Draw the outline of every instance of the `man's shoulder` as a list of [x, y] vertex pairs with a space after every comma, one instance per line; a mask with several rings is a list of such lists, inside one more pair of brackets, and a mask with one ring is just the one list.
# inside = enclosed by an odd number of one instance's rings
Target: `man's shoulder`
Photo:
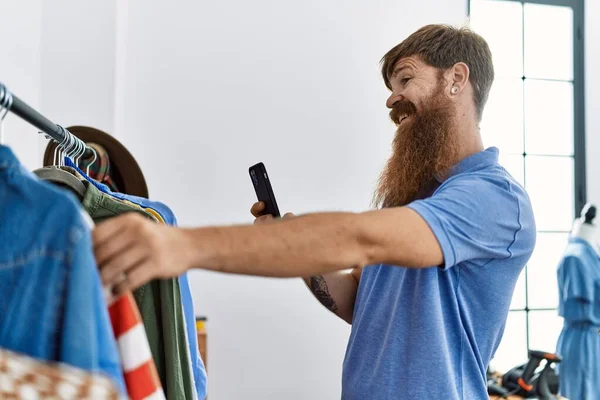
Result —
[[497, 197], [503, 200], [519, 200], [528, 203], [529, 201], [528, 195], [522, 185], [510, 175], [510, 173], [499, 164], [493, 164], [482, 168], [463, 172], [453, 176], [442, 182], [440, 186], [434, 195], [447, 193], [449, 191], [460, 193], [478, 198], [489, 196], [493, 198]]
[[464, 172], [451, 177], [442, 184], [432, 197], [438, 197], [448, 208], [461, 210], [463, 217], [466, 212], [474, 219], [476, 214], [480, 219], [485, 217], [487, 222], [494, 225], [496, 230], [507, 227], [513, 237], [518, 232], [519, 243], [526, 243], [528, 247], [535, 242], [535, 236], [536, 227], [533, 209], [530, 199], [525, 189], [499, 164], [495, 163], [488, 166]]
[[458, 185], [464, 188], [469, 188], [470, 192], [485, 208], [493, 221], [497, 221], [497, 230], [501, 226], [510, 226], [510, 231], [514, 231], [514, 239], [511, 244], [512, 252], [516, 251], [515, 247], [520, 248], [522, 253], [526, 256], [530, 256], [536, 241], [536, 225], [532, 203], [526, 190], [504, 167], [496, 163], [480, 170], [470, 171], [456, 176], [456, 182], [448, 182], [453, 185]]

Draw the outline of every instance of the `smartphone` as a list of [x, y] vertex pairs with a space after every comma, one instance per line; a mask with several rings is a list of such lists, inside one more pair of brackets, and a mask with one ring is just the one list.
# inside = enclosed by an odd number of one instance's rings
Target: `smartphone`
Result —
[[280, 213], [278, 207], [272, 188], [264, 163], [260, 162], [249, 168], [249, 172], [258, 200], [265, 203], [265, 209], [262, 214], [270, 214], [274, 217], [280, 217]]

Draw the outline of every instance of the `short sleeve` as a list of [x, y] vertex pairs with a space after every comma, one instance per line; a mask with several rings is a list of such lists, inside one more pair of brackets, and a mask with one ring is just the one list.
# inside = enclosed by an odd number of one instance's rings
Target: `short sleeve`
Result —
[[566, 257], [562, 260], [557, 272], [560, 291], [560, 297], [562, 302], [566, 302], [570, 300], [582, 301], [590, 303], [594, 301], [594, 281], [590, 278], [586, 272], [586, 268], [581, 258], [572, 255]]
[[502, 259], [522, 255], [529, 259], [535, 243], [535, 225], [529, 199], [522, 188], [507, 178], [501, 177], [492, 177], [466, 173], [452, 178], [443, 184], [431, 197], [410, 203], [408, 207], [414, 210], [426, 221], [436, 237], [442, 249], [444, 260], [442, 267], [446, 269], [465, 261], [480, 260], [479, 265], [493, 259]]

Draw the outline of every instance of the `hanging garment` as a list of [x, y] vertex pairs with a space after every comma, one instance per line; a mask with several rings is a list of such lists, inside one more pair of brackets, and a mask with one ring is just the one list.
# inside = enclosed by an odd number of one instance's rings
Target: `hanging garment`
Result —
[[581, 400], [597, 400], [600, 395], [600, 259], [592, 247], [584, 240], [577, 238], [571, 238], [557, 272], [559, 291], [559, 315], [564, 318], [564, 325], [557, 346], [557, 353], [564, 359], [557, 365], [560, 381], [560, 394], [567, 398]]
[[[165, 394], [168, 399], [194, 399], [196, 394], [193, 384], [193, 375], [189, 361], [189, 353], [178, 278], [155, 280], [136, 289], [133, 293], [141, 314], [152, 353]], [[134, 212], [154, 221], [158, 222], [152, 215], [147, 213], [139, 206], [134, 207], [101, 191], [87, 179], [84, 183], [87, 189], [82, 205], [95, 222], [99, 223], [107, 219], [130, 212]]]
[[[116, 300], [111, 293], [110, 288], [104, 288], [105, 298], [107, 302], [114, 335], [117, 341], [128, 395], [131, 400], [155, 400], [164, 399], [164, 395], [152, 356], [143, 324], [136, 304], [130, 292], [125, 293]], [[34, 171], [35, 175], [67, 189], [72, 192], [78, 183], [81, 187], [81, 191], [77, 189], [77, 194], [83, 199], [87, 190], [79, 174], [75, 169], [68, 167], [50, 167], [54, 170], [47, 174], [45, 168]], [[82, 214], [90, 229], [94, 228], [94, 223], [90, 216], [82, 210]], [[67, 177], [72, 178], [73, 182], [67, 179]]]
[[[183, 273], [179, 278], [180, 293], [185, 319], [186, 333], [191, 361], [196, 392], [199, 399], [205, 399], [207, 391], [207, 379], [206, 370], [198, 348], [197, 335], [195, 328], [195, 314], [192, 295], [187, 273]], [[113, 192], [107, 186], [87, 177], [69, 158], [65, 158], [65, 164], [75, 169], [98, 189], [102, 192], [121, 200], [125, 200], [139, 205], [147, 209], [153, 210], [160, 215], [166, 224], [172, 226], [177, 226], [177, 220], [175, 215], [171, 209], [163, 203], [136, 196]]]
[[[164, 400], [165, 396], [160, 383], [142, 320], [136, 304], [131, 292], [127, 292], [117, 298], [112, 295], [110, 288], [104, 288], [105, 295], [108, 305], [108, 310], [114, 334], [118, 344], [127, 392], [130, 400]], [[86, 187], [80, 179], [81, 177], [75, 169], [68, 167], [59, 167], [62, 171], [66, 172], [83, 186], [83, 197], [85, 197]], [[94, 222], [90, 216], [82, 211], [85, 218], [90, 228], [94, 228]], [[48, 177], [54, 184], [53, 174]], [[71, 183], [65, 187], [71, 190]]]
[[127, 391], [130, 400], [154, 400], [165, 399], [149, 345], [145, 329], [137, 306], [130, 291], [118, 297], [109, 299], [109, 313], [115, 336], [118, 343]]
[[35, 400], [39, 399], [60, 400], [80, 399], [99, 400], [111, 400], [124, 399], [112, 381], [103, 375], [93, 374], [59, 363], [45, 363], [35, 359], [0, 348], [0, 398], [6, 400]]
[[43, 360], [60, 361], [91, 372], [103, 372], [112, 378], [119, 389], [125, 394], [125, 387], [116, 343], [112, 330], [97, 268], [93, 255], [90, 230], [83, 219], [80, 206], [71, 195], [60, 189], [38, 180], [22, 166], [9, 148], [0, 145], [0, 247], [0, 347]]

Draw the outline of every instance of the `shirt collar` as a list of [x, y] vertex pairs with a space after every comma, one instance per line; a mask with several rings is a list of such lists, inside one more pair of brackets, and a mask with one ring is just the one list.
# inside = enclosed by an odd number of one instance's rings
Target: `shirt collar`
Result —
[[[489, 148], [474, 154], [463, 159], [453, 166], [451, 172], [448, 177], [452, 177], [456, 175], [460, 174], [473, 169], [498, 163], [499, 153], [498, 148], [494, 147], [489, 147]], [[437, 180], [441, 183], [440, 179]]]

